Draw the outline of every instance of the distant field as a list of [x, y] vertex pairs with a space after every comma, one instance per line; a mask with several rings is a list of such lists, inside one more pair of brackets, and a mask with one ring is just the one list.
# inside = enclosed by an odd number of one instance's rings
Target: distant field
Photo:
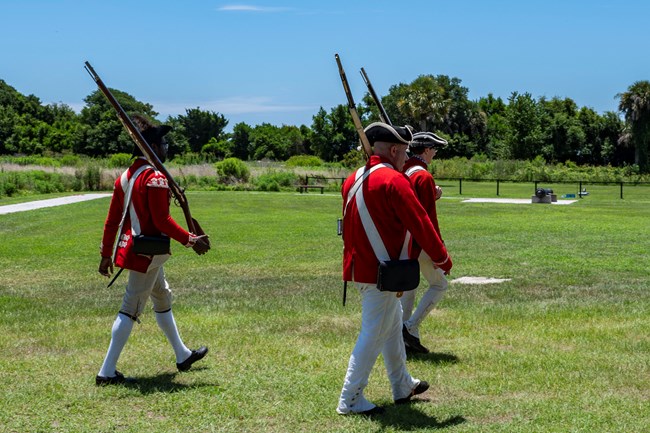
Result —
[[[192, 212], [212, 237], [214, 250], [201, 258], [177, 244], [166, 271], [175, 295], [175, 314], [182, 336], [190, 346], [209, 345], [211, 354], [190, 372], [177, 374], [172, 353], [149, 308], [135, 329], [117, 368], [140, 381], [136, 386], [96, 388], [93, 382], [110, 340], [110, 329], [121, 300], [125, 275], [110, 290], [97, 272], [99, 242], [109, 199], [0, 216], [0, 414], [0, 432], [144, 432], [210, 431], [229, 432], [388, 432], [407, 431], [494, 432], [646, 432], [650, 395], [650, 298], [648, 294], [650, 240], [647, 235], [650, 196], [645, 189], [626, 188], [622, 201], [615, 186], [585, 186], [591, 195], [569, 206], [462, 203], [463, 197], [495, 197], [496, 184], [463, 182], [462, 197], [452, 183], [442, 182], [446, 198], [439, 202], [441, 231], [455, 263], [451, 278], [466, 276], [512, 278], [508, 283], [482, 286], [451, 284], [447, 296], [422, 327], [422, 341], [436, 353], [407, 361], [412, 375], [431, 382], [431, 389], [412, 405], [394, 407], [381, 358], [372, 373], [367, 398], [388, 408], [386, 416], [374, 420], [336, 415], [335, 410], [346, 367], [360, 324], [359, 294], [350, 290], [347, 307], [341, 307], [340, 267], [342, 243], [335, 230], [342, 199], [334, 193], [189, 192]], [[501, 184], [500, 196], [524, 198], [533, 194], [532, 184]], [[564, 194], [564, 185], [540, 185]], [[178, 208], [173, 213], [182, 222]]]

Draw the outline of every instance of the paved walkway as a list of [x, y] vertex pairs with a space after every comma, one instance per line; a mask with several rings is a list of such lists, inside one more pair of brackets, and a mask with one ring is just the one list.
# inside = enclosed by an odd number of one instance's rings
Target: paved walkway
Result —
[[29, 202], [10, 205], [0, 206], [0, 215], [5, 214], [25, 211], [68, 204], [85, 201], [107, 197], [111, 197], [112, 193], [97, 193], [93, 194], [86, 194], [63, 197]]
[[[531, 204], [533, 200], [529, 199], [518, 199], [496, 198], [472, 198], [464, 200], [463, 199], [463, 203], [495, 203], [518, 204]], [[554, 205], [568, 205], [576, 202], [578, 200], [559, 200], [556, 202], [551, 203]]]
[[512, 280], [509, 278], [498, 278], [482, 277], [464, 276], [466, 277], [461, 277], [450, 281], [450, 283], [471, 284], [483, 285], [486, 284], [495, 284], [504, 282]]

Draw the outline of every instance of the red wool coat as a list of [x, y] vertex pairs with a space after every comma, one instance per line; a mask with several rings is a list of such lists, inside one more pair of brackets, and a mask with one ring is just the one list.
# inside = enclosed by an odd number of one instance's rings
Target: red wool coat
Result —
[[[391, 168], [382, 168], [372, 173], [363, 183], [364, 202], [391, 259], [398, 259], [403, 245], [406, 231], [410, 231], [413, 237], [440, 268], [447, 272], [452, 268], [452, 262], [426, 211], [419, 202], [407, 177], [403, 174]], [[356, 204], [356, 199], [352, 198], [346, 209], [347, 196], [355, 181], [354, 173], [344, 181], [342, 189], [344, 216], [344, 234], [343, 280], [373, 284], [377, 282], [378, 261], [363, 227]], [[390, 164], [378, 156], [372, 156], [366, 166], [368, 170], [379, 163]]]
[[[164, 234], [184, 245], [189, 242], [189, 233], [177, 224], [169, 213], [170, 197], [170, 192], [166, 177], [160, 172], [150, 168], [143, 171], [135, 181], [131, 201], [134, 207], [140, 227], [140, 234], [152, 236], [157, 236]], [[107, 218], [105, 222], [103, 236], [100, 251], [102, 257], [111, 257], [123, 211], [125, 191], [129, 181], [136, 170], [148, 162], [143, 158], [138, 158], [115, 182], [114, 189]], [[115, 266], [144, 273], [153, 259], [149, 256], [137, 255], [132, 251], [132, 222], [128, 211], [118, 243], [115, 259]]]

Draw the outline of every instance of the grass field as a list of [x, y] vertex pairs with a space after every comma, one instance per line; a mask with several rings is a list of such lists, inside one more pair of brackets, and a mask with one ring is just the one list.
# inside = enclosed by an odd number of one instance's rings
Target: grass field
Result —
[[[647, 432], [650, 415], [650, 298], [648, 294], [650, 241], [647, 236], [650, 194], [638, 193], [620, 201], [617, 187], [588, 187], [591, 195], [569, 206], [485, 204], [464, 204], [452, 185], [445, 185], [446, 195], [439, 203], [441, 230], [455, 263], [451, 278], [470, 276], [512, 278], [508, 283], [480, 286], [451, 284], [446, 297], [422, 326], [422, 341], [436, 353], [407, 361], [410, 373], [431, 383], [431, 389], [412, 405], [391, 406], [391, 394], [380, 357], [365, 393], [372, 402], [388, 406], [386, 416], [371, 420], [334, 413], [347, 364], [360, 324], [359, 294], [351, 290], [346, 308], [341, 305], [340, 263], [343, 244], [335, 232], [342, 199], [336, 194], [197, 192], [188, 194], [193, 213], [210, 234], [215, 248], [203, 258], [177, 245], [165, 270], [175, 295], [174, 311], [184, 341], [193, 348], [204, 343], [211, 348], [207, 358], [187, 373], [177, 373], [173, 354], [149, 309], [134, 330], [117, 367], [139, 381], [136, 385], [97, 388], [93, 383], [110, 339], [110, 330], [121, 301], [125, 275], [110, 290], [97, 272], [98, 246], [109, 199], [0, 216], [0, 432], [178, 432], [201, 431], [246, 432], [371, 432], [424, 431], [475, 432]], [[494, 184], [463, 185], [463, 198], [476, 195], [494, 196]], [[501, 195], [530, 197], [532, 185], [510, 185]]]

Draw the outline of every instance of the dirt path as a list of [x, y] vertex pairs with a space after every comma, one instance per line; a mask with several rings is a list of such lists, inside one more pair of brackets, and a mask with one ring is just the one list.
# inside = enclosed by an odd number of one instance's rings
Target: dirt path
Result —
[[111, 197], [112, 193], [96, 193], [92, 194], [85, 194], [49, 199], [9, 205], [0, 206], [0, 215], [5, 214], [25, 211], [68, 204], [102, 198]]

